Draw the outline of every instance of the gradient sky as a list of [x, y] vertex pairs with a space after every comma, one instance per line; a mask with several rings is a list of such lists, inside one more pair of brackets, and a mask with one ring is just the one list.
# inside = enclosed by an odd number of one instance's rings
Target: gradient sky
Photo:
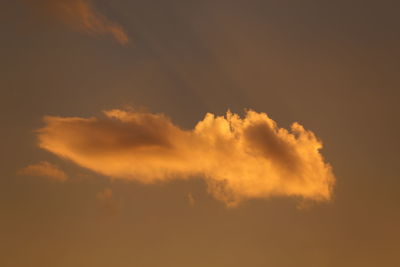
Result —
[[[0, 267], [107, 267], [206, 266], [339, 267], [399, 266], [400, 236], [399, 124], [400, 104], [400, 22], [398, 1], [319, 1], [257, 1], [162, 1], [97, 0], [88, 6], [75, 6], [67, 12], [53, 4], [69, 2], [65, 0], [18, 0], [2, 2], [0, 10], [1, 45], [0, 54], [1, 157], [0, 182]], [[200, 178], [174, 181], [155, 185], [146, 185], [133, 181], [110, 179], [39, 148], [36, 130], [45, 126], [43, 116], [78, 117], [101, 117], [101, 111], [128, 107], [164, 114], [182, 129], [192, 129], [209, 112], [222, 116], [228, 109], [243, 116], [245, 108], [267, 113], [281, 127], [287, 128], [296, 121], [315, 133], [325, 144], [321, 152], [337, 178], [331, 201], [318, 203], [305, 203], [294, 197], [276, 197], [248, 200], [231, 209], [208, 193], [206, 183]], [[37, 175], [38, 163], [45, 171]], [[69, 3], [89, 3], [82, 0], [73, 0]]]

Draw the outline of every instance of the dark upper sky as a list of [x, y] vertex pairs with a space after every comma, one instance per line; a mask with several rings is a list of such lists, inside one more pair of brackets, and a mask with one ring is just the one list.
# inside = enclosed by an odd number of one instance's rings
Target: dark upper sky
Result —
[[[1, 155], [0, 188], [0, 265], [5, 267], [136, 266], [150, 267], [161, 266], [277, 266], [342, 266], [394, 266], [399, 263], [400, 215], [398, 211], [399, 195], [399, 145], [400, 31], [399, 2], [395, 1], [157, 1], [97, 0], [93, 5], [108, 23], [120, 26], [130, 39], [126, 46], [109, 33], [88, 32], [58, 18], [48, 9], [21, 0], [3, 2], [0, 11], [1, 46], [0, 53]], [[272, 198], [248, 201], [231, 210], [209, 196], [202, 180], [180, 181], [154, 186], [146, 186], [135, 182], [115, 181], [81, 168], [38, 148], [35, 130], [43, 126], [42, 117], [46, 115], [91, 117], [100, 115], [101, 110], [131, 106], [165, 114], [184, 129], [191, 129], [208, 111], [222, 116], [228, 109], [241, 114], [247, 108], [267, 113], [285, 129], [295, 120], [315, 132], [324, 144], [322, 154], [332, 164], [337, 180], [333, 201], [299, 210], [297, 200], [289, 198]], [[17, 173], [22, 167], [46, 160], [59, 166], [71, 178], [62, 183]]]

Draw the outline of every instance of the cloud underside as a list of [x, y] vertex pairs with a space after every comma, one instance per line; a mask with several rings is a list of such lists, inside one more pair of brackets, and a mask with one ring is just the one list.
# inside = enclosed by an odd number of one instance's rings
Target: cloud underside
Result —
[[128, 35], [120, 25], [110, 20], [105, 16], [96, 10], [91, 0], [26, 0], [32, 5], [37, 7], [57, 19], [63, 22], [72, 28], [78, 31], [93, 35], [108, 35], [114, 38], [118, 42], [123, 45], [126, 45], [129, 41]]
[[208, 192], [229, 206], [234, 206], [243, 200], [257, 198], [266, 198], [274, 196], [287, 196], [320, 201], [330, 200], [335, 179], [329, 164], [325, 163], [319, 151], [322, 147], [321, 143], [311, 131], [305, 130], [298, 122], [292, 125], [290, 131], [278, 127], [276, 123], [264, 113], [248, 111], [243, 119], [229, 111], [224, 117], [208, 113], [203, 120], [198, 123], [193, 130], [184, 130], [175, 125], [165, 115], [121, 110], [104, 111], [105, 116], [101, 118], [57, 117], [44, 117], [45, 126], [38, 131], [39, 146], [61, 157], [71, 160], [83, 167], [112, 178], [134, 180], [142, 183], [151, 184], [178, 179], [204, 178], [208, 186]]

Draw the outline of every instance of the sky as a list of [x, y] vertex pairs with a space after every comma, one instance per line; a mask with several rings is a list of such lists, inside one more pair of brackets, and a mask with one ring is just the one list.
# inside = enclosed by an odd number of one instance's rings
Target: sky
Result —
[[333, 1], [252, 1], [238, 0], [230, 1], [26, 0], [2, 1], [0, 12], [0, 101], [2, 130], [0, 134], [0, 266], [9, 267], [89, 267], [168, 266], [219, 267], [266, 266], [367, 267], [399, 265], [400, 237], [399, 123], [400, 51], [400, 4], [396, 1], [347, 0]]

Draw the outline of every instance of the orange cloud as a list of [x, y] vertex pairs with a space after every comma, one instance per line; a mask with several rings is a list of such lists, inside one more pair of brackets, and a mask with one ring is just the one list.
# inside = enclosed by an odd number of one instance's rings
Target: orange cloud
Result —
[[68, 177], [65, 172], [58, 168], [57, 166], [46, 161], [43, 161], [36, 164], [29, 165], [19, 171], [18, 170], [18, 174], [25, 175], [39, 176], [43, 176], [49, 178], [53, 180], [62, 182], [67, 181]]
[[230, 112], [223, 116], [218, 116], [208, 113], [203, 120], [198, 123], [193, 130], [184, 130], [175, 125], [165, 115], [121, 110], [106, 110], [104, 118], [57, 117], [44, 117], [45, 127], [38, 131], [39, 146], [61, 157], [69, 159], [82, 166], [101, 174], [117, 179], [127, 179], [149, 184], [177, 179], [189, 179], [195, 177], [203, 177], [207, 183], [209, 193], [229, 206], [234, 206], [242, 200], [256, 198], [267, 198], [273, 196], [290, 196], [319, 201], [330, 200], [335, 179], [330, 165], [325, 162], [319, 151], [322, 147], [321, 143], [311, 131], [306, 130], [298, 123], [293, 124], [290, 131], [278, 127], [276, 123], [264, 113], [248, 110], [244, 118]]
[[128, 36], [122, 27], [118, 24], [109, 20], [109, 19], [102, 14], [96, 11], [91, 0], [26, 0], [33, 5], [38, 7], [55, 17], [76, 30], [90, 34], [97, 35], [110, 35], [122, 45], [126, 45], [129, 41]]

